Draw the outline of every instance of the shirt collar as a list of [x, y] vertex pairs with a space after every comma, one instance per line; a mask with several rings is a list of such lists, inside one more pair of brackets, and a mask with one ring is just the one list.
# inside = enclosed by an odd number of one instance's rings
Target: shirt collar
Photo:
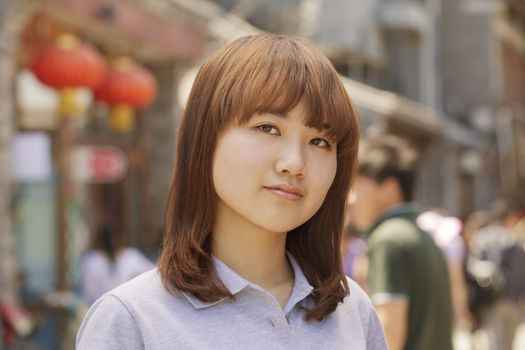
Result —
[[[313, 288], [309, 283], [299, 265], [293, 256], [287, 251], [287, 257], [291, 265], [294, 272], [294, 283], [291, 295], [284, 310], [285, 314], [292, 310], [294, 306], [313, 292]], [[231, 294], [235, 296], [239, 292], [248, 287], [261, 290], [261, 288], [240, 276], [232, 270], [218, 258], [213, 257], [213, 259], [218, 276], [221, 281]], [[213, 302], [205, 302], [200, 300], [190, 293], [184, 292], [182, 293], [196, 309], [201, 309], [217, 305], [228, 298], [223, 298]]]
[[304, 299], [311, 294], [314, 288], [310, 285], [300, 266], [292, 255], [287, 251], [287, 256], [290, 263], [293, 269], [295, 278], [293, 287], [292, 292], [283, 312], [287, 315], [295, 306], [295, 305]]

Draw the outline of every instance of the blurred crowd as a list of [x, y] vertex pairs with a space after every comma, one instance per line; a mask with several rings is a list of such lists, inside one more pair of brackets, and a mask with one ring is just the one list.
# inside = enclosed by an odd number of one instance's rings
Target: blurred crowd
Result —
[[[499, 198], [494, 201], [490, 210], [472, 212], [465, 221], [449, 215], [443, 210], [432, 208], [420, 214], [417, 221], [421, 228], [431, 235], [446, 257], [449, 275], [455, 327], [458, 331], [469, 334], [468, 349], [480, 349], [484, 346], [490, 349], [511, 349], [519, 325], [524, 321], [525, 311], [525, 242], [525, 218], [522, 208], [516, 199], [508, 198]], [[367, 245], [365, 239], [351, 224], [347, 224], [342, 242], [343, 264], [346, 273], [366, 289], [367, 283]]]
[[[374, 139], [365, 139], [361, 147], [358, 175], [349, 198], [349, 211], [341, 247], [345, 272], [368, 291], [377, 308], [392, 349], [422, 349], [426, 337], [451, 338], [455, 349], [502, 350], [519, 348], [515, 343], [516, 333], [525, 316], [525, 208], [518, 198], [507, 196], [496, 197], [487, 210], [473, 212], [463, 220], [449, 214], [442, 207], [422, 208], [412, 201], [412, 194], [417, 154], [402, 140], [394, 137], [382, 136]], [[452, 324], [450, 336], [445, 329], [447, 321], [441, 322], [439, 318], [447, 317], [447, 313], [438, 314], [450, 305]], [[430, 245], [440, 248], [438, 254]], [[443, 286], [448, 286], [448, 291], [443, 291]], [[434, 244], [426, 242], [430, 237]], [[443, 348], [449, 348], [449, 344], [443, 344]]]

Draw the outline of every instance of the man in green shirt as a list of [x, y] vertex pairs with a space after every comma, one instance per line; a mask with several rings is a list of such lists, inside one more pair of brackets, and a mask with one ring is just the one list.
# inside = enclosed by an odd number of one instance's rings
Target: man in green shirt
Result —
[[417, 212], [410, 203], [412, 199], [417, 157], [417, 153], [399, 138], [392, 136], [382, 136], [365, 140], [360, 147], [358, 175], [354, 184], [350, 212], [352, 224], [358, 228], [367, 231], [368, 243], [368, 291], [376, 307], [391, 350], [452, 350], [452, 314], [447, 266], [444, 257], [430, 235], [419, 228], [416, 223]]

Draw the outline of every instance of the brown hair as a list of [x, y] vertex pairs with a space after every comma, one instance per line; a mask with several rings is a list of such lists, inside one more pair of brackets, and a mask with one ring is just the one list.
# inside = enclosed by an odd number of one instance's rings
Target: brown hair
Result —
[[332, 312], [350, 291], [343, 271], [339, 246], [344, 218], [346, 197], [356, 166], [359, 130], [358, 117], [334, 68], [327, 58], [305, 41], [272, 34], [265, 34], [240, 38], [216, 51], [201, 68], [195, 80], [184, 112], [178, 141], [177, 160], [166, 209], [164, 242], [159, 260], [159, 269], [165, 288], [171, 291], [179, 290], [190, 293], [202, 301], [209, 302], [232, 296], [218, 278], [211, 254], [211, 239], [217, 198], [212, 181], [212, 162], [218, 134], [232, 121], [247, 122], [251, 116], [261, 113], [287, 113], [302, 100], [307, 110], [306, 125], [325, 131], [329, 137], [337, 142], [337, 170], [335, 178], [320, 209], [305, 223], [288, 233], [286, 246], [301, 267], [314, 290], [315, 306], [306, 311], [305, 320], [320, 320]]

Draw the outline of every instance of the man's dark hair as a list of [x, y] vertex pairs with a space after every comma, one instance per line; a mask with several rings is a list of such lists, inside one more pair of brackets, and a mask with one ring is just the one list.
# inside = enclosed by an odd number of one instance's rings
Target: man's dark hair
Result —
[[393, 178], [398, 181], [404, 200], [409, 201], [413, 200], [413, 192], [418, 160], [418, 152], [402, 139], [393, 135], [376, 135], [373, 137], [365, 138], [362, 142], [360, 146], [358, 161], [358, 174], [374, 180], [380, 184], [388, 178]]

